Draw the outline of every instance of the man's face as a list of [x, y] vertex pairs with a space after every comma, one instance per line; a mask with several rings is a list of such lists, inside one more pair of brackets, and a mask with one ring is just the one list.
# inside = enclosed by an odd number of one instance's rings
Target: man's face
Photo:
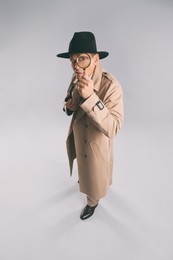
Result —
[[[99, 61], [99, 56], [98, 54], [84, 53], [80, 53], [78, 54], [72, 54], [70, 57], [71, 64], [73, 69], [76, 74], [77, 78], [79, 78], [83, 75], [84, 71], [87, 76], [92, 76], [93, 72], [94, 72], [95, 68]], [[82, 59], [85, 59], [90, 61], [90, 63], [88, 67], [86, 68], [82, 68], [80, 65], [79, 67], [80, 61], [80, 59], [82, 63]], [[84, 62], [85, 64], [85, 61]]]

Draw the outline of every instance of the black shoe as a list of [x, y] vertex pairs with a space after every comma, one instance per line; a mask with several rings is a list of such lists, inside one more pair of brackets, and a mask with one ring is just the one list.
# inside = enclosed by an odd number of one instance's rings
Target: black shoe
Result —
[[98, 205], [99, 204], [95, 205], [97, 206], [91, 207], [88, 205], [86, 205], [86, 206], [82, 211], [80, 216], [81, 220], [84, 220], [90, 217], [94, 214], [95, 209]]

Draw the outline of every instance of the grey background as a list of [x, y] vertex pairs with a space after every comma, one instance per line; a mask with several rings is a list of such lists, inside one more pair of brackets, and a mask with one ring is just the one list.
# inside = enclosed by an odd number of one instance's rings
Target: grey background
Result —
[[[173, 256], [172, 244], [173, 238], [172, 176], [173, 114], [173, 75], [172, 71], [173, 65], [173, 1], [142, 0], [75, 1], [55, 1], [51, 0], [21, 1], [0, 0], [0, 7], [0, 197], [1, 212], [0, 217], [0, 260], [77, 259], [141, 260], [145, 259], [172, 260]], [[67, 50], [74, 31], [91, 30], [96, 36], [98, 50], [109, 51], [110, 56], [102, 61], [104, 68], [116, 76], [122, 85], [125, 105], [125, 120], [123, 128], [115, 142], [115, 157], [114, 182], [106, 198], [102, 201], [93, 218], [85, 222], [80, 221], [79, 215], [86, 202], [84, 196], [78, 192], [76, 164], [73, 176], [70, 180], [65, 147], [65, 141], [70, 120], [62, 111], [63, 101], [72, 71], [68, 60], [56, 58], [56, 54]]]

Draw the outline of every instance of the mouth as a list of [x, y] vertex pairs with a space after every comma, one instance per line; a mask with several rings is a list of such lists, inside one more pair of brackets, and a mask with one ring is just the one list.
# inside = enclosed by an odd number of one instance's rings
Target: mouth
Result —
[[82, 76], [83, 74], [83, 71], [75, 71], [76, 76], [79, 80]]
[[76, 74], [83, 74], [83, 71], [75, 71]]

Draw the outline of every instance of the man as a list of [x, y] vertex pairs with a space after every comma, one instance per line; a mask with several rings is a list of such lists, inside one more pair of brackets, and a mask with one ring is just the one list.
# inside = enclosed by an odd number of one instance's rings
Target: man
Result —
[[64, 110], [69, 115], [73, 114], [66, 143], [71, 175], [72, 175], [73, 162], [76, 157], [77, 160], [80, 191], [87, 195], [87, 204], [80, 214], [80, 218], [84, 220], [92, 216], [99, 203], [99, 200], [105, 196], [109, 186], [112, 182], [113, 158], [113, 138], [119, 131], [122, 125], [123, 119], [123, 96], [121, 87], [118, 81], [110, 74], [103, 70], [100, 60], [108, 56], [110, 53], [103, 51], [97, 51], [96, 41], [93, 33], [84, 31], [84, 32], [75, 32], [70, 43], [68, 52], [58, 54], [57, 56], [61, 58], [66, 58], [70, 60], [74, 73], [65, 99]]

